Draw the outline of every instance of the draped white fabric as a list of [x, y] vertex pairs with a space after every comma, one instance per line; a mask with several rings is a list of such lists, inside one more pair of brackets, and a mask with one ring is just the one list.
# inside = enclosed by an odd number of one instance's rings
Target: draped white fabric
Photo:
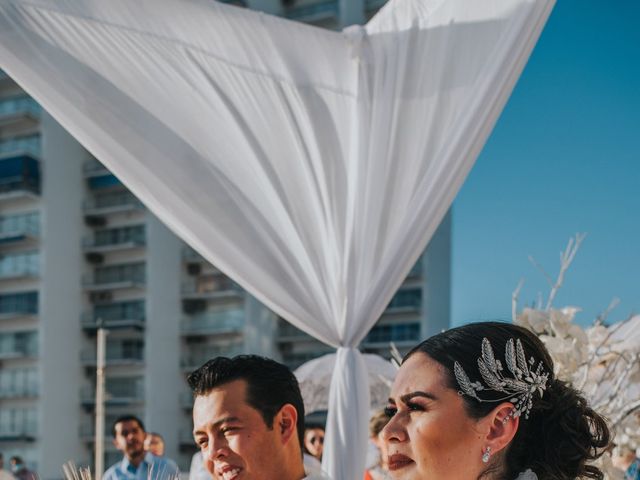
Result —
[[332, 32], [205, 0], [0, 0], [0, 65], [98, 158], [112, 170], [159, 218], [214, 264], [288, 321], [338, 350], [332, 384], [324, 468], [336, 480], [361, 480], [365, 456], [368, 396], [364, 363], [356, 348], [383, 310], [440, 222], [483, 145], [527, 59], [551, 9], [554, 0], [392, 0], [365, 26]]

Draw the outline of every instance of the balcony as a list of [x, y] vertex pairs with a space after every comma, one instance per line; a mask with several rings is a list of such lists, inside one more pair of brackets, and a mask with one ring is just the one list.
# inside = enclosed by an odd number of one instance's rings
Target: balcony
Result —
[[0, 198], [4, 199], [24, 196], [33, 197], [40, 194], [40, 168], [39, 161], [30, 156], [18, 154], [6, 157], [0, 160]]
[[181, 290], [183, 299], [206, 299], [229, 298], [241, 298], [245, 295], [243, 289], [237, 284], [223, 274], [216, 272], [214, 273], [201, 275], [183, 282]]
[[[112, 366], [127, 365], [132, 366], [144, 364], [144, 353], [142, 348], [129, 351], [119, 346], [110, 349], [110, 345], [107, 345], [106, 360], [107, 366]], [[95, 349], [86, 349], [81, 352], [81, 364], [84, 366], [95, 366], [97, 363], [97, 353]]]
[[[105, 406], [125, 406], [144, 402], [144, 389], [142, 384], [138, 384], [120, 385], [116, 388], [110, 387], [107, 380], [105, 399]], [[88, 386], [81, 389], [81, 401], [84, 406], [87, 407], [95, 405], [95, 387]]]
[[38, 384], [32, 385], [2, 385], [0, 388], [0, 400], [13, 399], [22, 399], [37, 398], [39, 395]]
[[32, 213], [0, 216], [0, 246], [5, 245], [24, 243], [33, 243], [39, 237], [39, 214], [36, 212], [30, 212]]
[[402, 323], [378, 325], [374, 326], [362, 342], [362, 348], [378, 348], [383, 347], [387, 348], [391, 342], [400, 348], [416, 345], [420, 339], [420, 323]]
[[0, 320], [11, 319], [23, 317], [27, 317], [37, 315], [38, 311], [38, 292], [33, 291], [29, 292], [9, 293], [0, 294]]
[[28, 135], [30, 136], [16, 137], [0, 141], [0, 159], [17, 156], [29, 156], [35, 159], [40, 158], [41, 152], [41, 139], [39, 135]]
[[83, 285], [85, 290], [94, 292], [125, 289], [140, 289], [145, 287], [145, 263], [134, 263], [132, 264], [125, 264], [104, 266], [95, 268], [95, 273], [83, 276]]
[[0, 335], [0, 360], [24, 359], [29, 358], [33, 358], [37, 356], [37, 345], [34, 339], [22, 337], [20, 332], [19, 334], [8, 334]]
[[23, 253], [7, 255], [3, 257], [0, 256], [0, 280], [11, 280], [22, 279], [37, 278], [39, 274], [39, 255], [35, 252], [23, 254]]
[[278, 332], [277, 343], [303, 342], [309, 342], [316, 341], [313, 337], [294, 326], [283, 320], [281, 320], [279, 325]]
[[36, 440], [37, 434], [37, 427], [35, 423], [21, 426], [8, 425], [0, 424], [0, 441], [9, 442], [19, 442], [23, 441], [32, 442]]
[[228, 310], [216, 312], [209, 312], [194, 316], [181, 322], [181, 333], [186, 336], [201, 335], [225, 335], [242, 333], [245, 324], [244, 311], [239, 309], [237, 310]]
[[83, 208], [85, 216], [99, 216], [108, 214], [129, 212], [144, 209], [143, 204], [131, 193], [127, 191], [116, 191], [95, 195], [92, 199], [84, 201]]
[[99, 230], [91, 237], [84, 238], [83, 243], [83, 248], [86, 253], [101, 253], [137, 249], [143, 247], [146, 243], [145, 227], [141, 224], [140, 226], [115, 228]]
[[185, 262], [194, 263], [201, 263], [206, 262], [206, 259], [195, 250], [188, 246], [184, 246], [182, 250], [182, 258]]
[[236, 344], [238, 343], [221, 346], [213, 345], [208, 345], [188, 346], [189, 351], [183, 353], [181, 360], [181, 367], [187, 371], [193, 371], [214, 357], [221, 356], [232, 357], [244, 353], [242, 350], [242, 344]]
[[101, 163], [96, 158], [92, 158], [83, 163], [83, 173], [88, 182], [89, 188], [94, 191], [98, 191], [106, 189], [111, 189], [115, 187], [123, 188], [123, 186], [119, 179], [114, 175]]
[[[79, 429], [79, 436], [82, 441], [86, 443], [95, 443], [95, 422], [81, 422]], [[105, 420], [105, 430], [104, 435], [105, 443], [105, 447], [109, 448], [112, 443], [113, 438], [111, 434], [111, 428], [112, 422], [116, 419], [110, 419], [108, 416]], [[144, 415], [140, 415], [141, 417]]]
[[18, 97], [8, 98], [0, 100], [0, 128], [10, 125], [18, 125], [26, 127], [32, 127], [37, 125], [40, 119], [41, 109], [40, 105], [34, 100], [26, 95]]
[[84, 330], [93, 331], [97, 330], [99, 328], [104, 328], [112, 330], [121, 329], [128, 329], [143, 330], [145, 326], [145, 317], [144, 313], [139, 314], [132, 312], [122, 312], [122, 315], [107, 317], [94, 312], [95, 313], [84, 313], [81, 317], [81, 325]]
[[323, 1], [297, 6], [295, 6], [285, 9], [284, 14], [285, 17], [293, 20], [305, 22], [317, 22], [333, 18], [337, 18], [339, 13], [338, 0], [330, 0], [328, 1]]
[[91, 157], [83, 163], [83, 172], [85, 177], [88, 178], [107, 175], [111, 175], [111, 172], [99, 161], [95, 158]]
[[420, 311], [422, 304], [422, 290], [419, 286], [415, 288], [404, 288], [399, 290], [394, 296], [387, 307], [384, 313], [386, 314], [407, 313], [416, 313]]

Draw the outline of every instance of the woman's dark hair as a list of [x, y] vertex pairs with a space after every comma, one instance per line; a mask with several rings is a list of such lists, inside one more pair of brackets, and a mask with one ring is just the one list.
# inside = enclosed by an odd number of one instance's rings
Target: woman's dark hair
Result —
[[[472, 381], [483, 379], [478, 367], [483, 337], [487, 338], [492, 346], [497, 360], [506, 365], [505, 355], [506, 345], [510, 339], [521, 341], [527, 359], [533, 357], [537, 364], [541, 361], [549, 377], [542, 399], [536, 392], [528, 420], [522, 415], [516, 434], [504, 454], [504, 464], [499, 467], [500, 478], [511, 480], [527, 469], [533, 470], [540, 480], [573, 480], [577, 478], [603, 479], [604, 475], [598, 468], [586, 463], [599, 457], [609, 444], [610, 434], [605, 419], [591, 409], [582, 395], [568, 384], [555, 378], [553, 362], [546, 348], [537, 336], [525, 328], [512, 324], [496, 322], [480, 322], [466, 325], [448, 330], [429, 338], [414, 348], [405, 356], [404, 361], [418, 352], [425, 354], [445, 367], [448, 387], [460, 391], [454, 372], [454, 362], [458, 362]], [[496, 402], [480, 402], [467, 395], [463, 395], [466, 411], [473, 418], [481, 418], [489, 414], [496, 406]], [[497, 400], [504, 397], [504, 393], [488, 389], [481, 392], [483, 399]]]

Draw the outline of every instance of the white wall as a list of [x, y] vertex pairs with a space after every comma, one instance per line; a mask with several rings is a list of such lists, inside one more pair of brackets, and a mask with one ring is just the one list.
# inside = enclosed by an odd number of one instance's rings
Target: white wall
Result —
[[184, 382], [180, 370], [180, 335], [181, 301], [180, 297], [181, 243], [176, 236], [149, 212], [147, 219], [147, 254], [145, 364], [145, 425], [148, 431], [158, 431], [165, 439], [167, 456], [177, 460], [178, 450], [178, 433], [183, 416], [179, 404], [179, 395], [184, 389]]
[[81, 146], [47, 114], [43, 113], [42, 119], [43, 145], [41, 169], [42, 175], [41, 254], [43, 286], [40, 293], [39, 323], [40, 377], [40, 404], [38, 424], [39, 474], [43, 480], [62, 477], [61, 466], [68, 460], [83, 460], [83, 448], [79, 438], [79, 393], [82, 375], [79, 359], [82, 337], [80, 322], [82, 299], [81, 284], [82, 256], [80, 245], [83, 223], [81, 208], [83, 195], [82, 161], [87, 155]]
[[423, 316], [421, 330], [421, 338], [425, 339], [443, 330], [448, 329], [450, 325], [451, 297], [450, 293], [451, 287], [451, 210], [449, 210], [432, 238], [424, 255], [423, 264], [423, 276], [425, 283], [423, 294]]

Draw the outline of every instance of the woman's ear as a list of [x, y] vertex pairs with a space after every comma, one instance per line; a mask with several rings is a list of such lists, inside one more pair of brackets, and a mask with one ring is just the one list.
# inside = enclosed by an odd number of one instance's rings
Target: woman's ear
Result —
[[508, 402], [504, 402], [497, 406], [487, 417], [488, 422], [488, 431], [485, 439], [486, 445], [490, 447], [492, 454], [497, 453], [506, 447], [511, 441], [517, 432], [519, 425], [519, 417], [513, 417], [512, 414], [514, 409], [514, 405]]
[[297, 439], [297, 421], [298, 417], [296, 408], [291, 404], [285, 404], [280, 410], [276, 416], [274, 428], [278, 429], [282, 443], [285, 444], [292, 438]]

